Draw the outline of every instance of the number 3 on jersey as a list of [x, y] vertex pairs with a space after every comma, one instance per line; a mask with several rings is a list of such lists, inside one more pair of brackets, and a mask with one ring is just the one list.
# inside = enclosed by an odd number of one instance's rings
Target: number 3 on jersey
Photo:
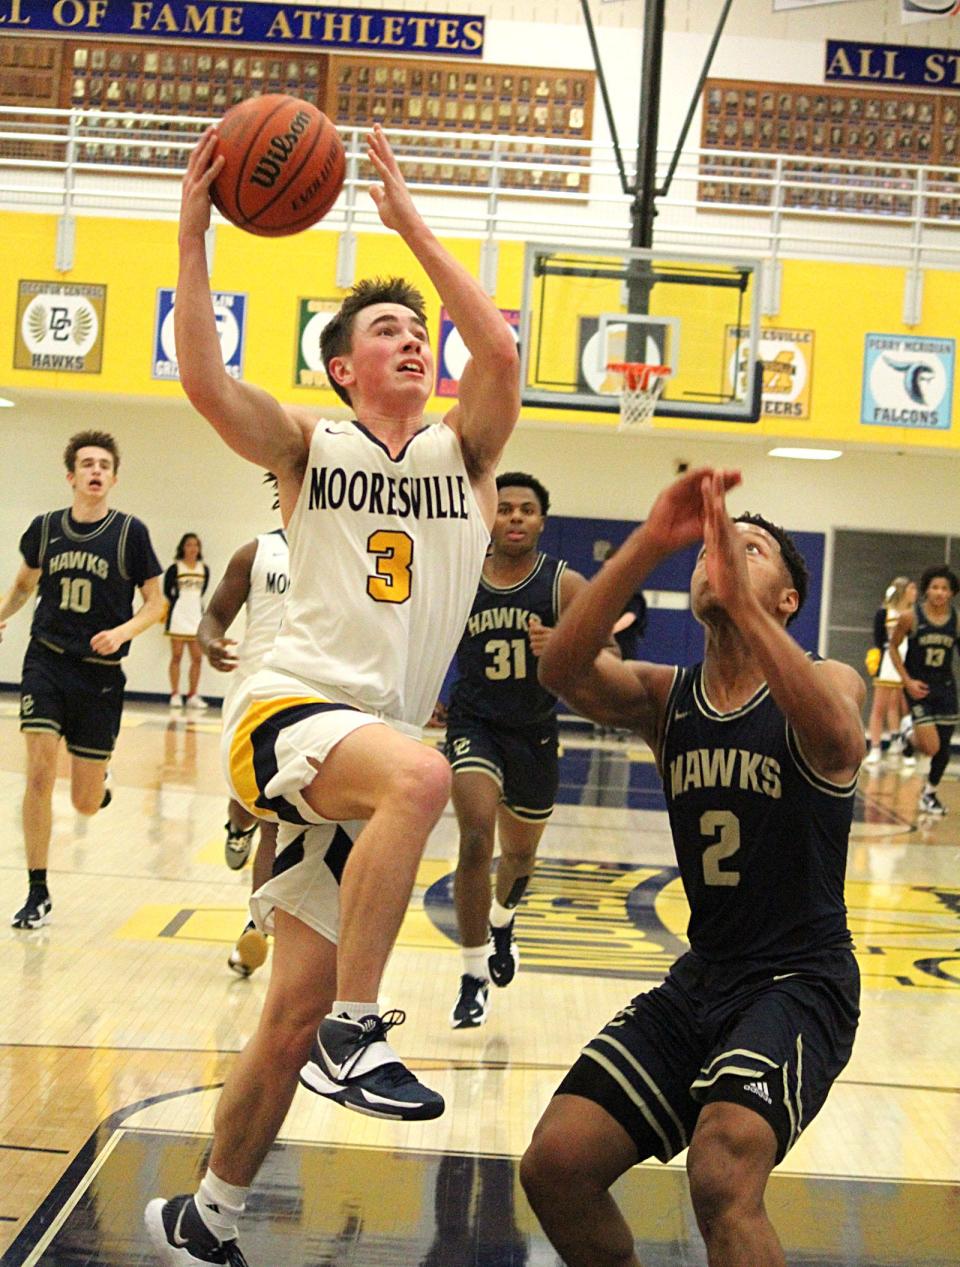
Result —
[[367, 577], [367, 593], [375, 602], [404, 603], [410, 598], [412, 584], [413, 539], [403, 531], [387, 530], [377, 530], [368, 538], [367, 552], [377, 557], [375, 575]]

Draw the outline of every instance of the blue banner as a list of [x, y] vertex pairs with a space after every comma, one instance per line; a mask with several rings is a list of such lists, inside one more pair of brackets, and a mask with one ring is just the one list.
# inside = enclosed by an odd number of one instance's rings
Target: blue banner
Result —
[[[236, 380], [242, 378], [245, 336], [246, 294], [214, 291], [211, 296], [224, 365], [227, 373]], [[156, 300], [151, 376], [156, 380], [179, 380], [179, 369], [176, 356], [174, 322], [175, 288], [158, 288]]]
[[869, 43], [855, 40], [827, 40], [825, 80], [860, 84], [905, 87], [922, 87], [930, 89], [960, 91], [960, 50]]
[[486, 19], [479, 16], [325, 6], [316, 8], [295, 4], [177, 0], [0, 0], [0, 34], [73, 33], [85, 38], [127, 36], [138, 38], [208, 40], [224, 43], [262, 44], [285, 49], [317, 48], [338, 51], [369, 51], [482, 57]]

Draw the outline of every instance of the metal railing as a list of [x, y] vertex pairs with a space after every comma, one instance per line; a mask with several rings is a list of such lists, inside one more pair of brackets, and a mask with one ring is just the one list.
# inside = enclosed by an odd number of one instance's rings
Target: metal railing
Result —
[[[956, 168], [777, 154], [691, 149], [681, 154], [667, 198], [659, 200], [654, 245], [720, 254], [750, 253], [768, 261], [764, 311], [776, 313], [779, 301], [779, 262], [786, 257], [888, 264], [907, 269], [904, 313], [911, 324], [918, 320], [924, 269], [960, 269], [960, 171]], [[502, 134], [390, 129], [390, 137], [413, 190], [435, 230], [485, 240], [488, 273], [495, 268], [498, 241], [565, 241], [571, 245], [630, 246], [631, 196], [623, 192], [613, 150], [605, 143]], [[65, 110], [0, 107], [0, 207], [56, 213], [66, 221], [83, 214], [174, 218], [178, 212], [180, 171], [207, 118], [85, 109]], [[340, 128], [348, 158], [344, 192], [322, 226], [347, 234], [380, 227], [375, 207], [363, 194], [367, 185], [364, 128]], [[665, 173], [674, 155], [664, 150], [658, 157], [658, 180]], [[69, 224], [61, 235], [66, 249], [71, 241]]]

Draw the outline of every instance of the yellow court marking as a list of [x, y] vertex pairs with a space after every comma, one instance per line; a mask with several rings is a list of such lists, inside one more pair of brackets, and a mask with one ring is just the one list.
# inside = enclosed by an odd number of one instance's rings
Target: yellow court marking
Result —
[[[235, 906], [203, 906], [190, 907], [178, 904], [145, 904], [117, 929], [114, 935], [119, 939], [141, 941], [167, 940], [234, 944], [238, 933], [238, 925], [247, 915], [246, 905], [239, 903]], [[460, 949], [437, 929], [415, 897], [401, 927], [397, 944], [409, 948], [455, 950]], [[450, 864], [442, 860], [426, 860], [421, 863], [416, 880], [417, 886], [425, 888], [450, 871]], [[217, 857], [222, 863], [222, 842]], [[201, 853], [209, 851], [205, 845]]]

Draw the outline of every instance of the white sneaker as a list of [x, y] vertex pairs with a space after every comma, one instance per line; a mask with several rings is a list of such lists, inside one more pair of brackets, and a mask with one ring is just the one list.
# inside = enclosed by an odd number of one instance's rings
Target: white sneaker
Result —
[[206, 701], [198, 695], [194, 694], [189, 696], [186, 701], [186, 709], [193, 711], [204, 711], [209, 707]]
[[871, 748], [863, 763], [866, 766], [874, 766], [879, 765], [882, 759], [882, 750], [879, 748]]
[[169, 701], [169, 707], [178, 709], [183, 707], [183, 697], [179, 694], [171, 694]]

